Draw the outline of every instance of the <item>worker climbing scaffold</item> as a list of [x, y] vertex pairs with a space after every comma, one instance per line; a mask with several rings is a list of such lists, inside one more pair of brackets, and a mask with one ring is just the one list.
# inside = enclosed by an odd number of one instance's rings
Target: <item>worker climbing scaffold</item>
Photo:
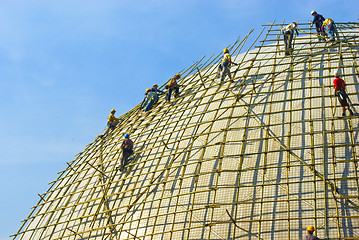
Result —
[[220, 76], [221, 81], [221, 83], [224, 79], [227, 74], [231, 80], [232, 79], [230, 71], [230, 68], [231, 64], [236, 65], [237, 65], [236, 63], [232, 62], [231, 57], [230, 53], [229, 55], [229, 51], [226, 47], [223, 51], [224, 55], [221, 62], [218, 67], [217, 72], [216, 78], [219, 78]]
[[351, 116], [353, 115], [353, 111], [349, 108], [349, 106], [348, 102], [349, 98], [346, 92], [346, 85], [344, 80], [339, 77], [340, 75], [338, 70], [335, 74], [335, 78], [333, 82], [334, 84], [335, 92], [335, 96], [337, 96], [340, 103], [342, 107], [342, 115], [343, 117], [346, 116], [345, 111], [347, 110], [349, 111], [349, 115]]
[[157, 84], [153, 84], [153, 88], [152, 86], [151, 91], [157, 93], [155, 94], [161, 95], [165, 93], [166, 92], [162, 92], [164, 91], [158, 89], [158, 85]]
[[282, 33], [284, 38], [285, 50], [285, 55], [287, 56], [291, 54], [293, 50], [292, 43], [294, 32], [295, 30], [297, 37], [298, 35], [297, 24], [298, 23], [294, 22], [282, 28]]
[[125, 139], [123, 141], [121, 145], [122, 153], [121, 167], [121, 171], [123, 171], [125, 166], [128, 164], [128, 157], [133, 154], [133, 143], [131, 139], [129, 138], [130, 136], [127, 132], [124, 136]]
[[318, 36], [319, 43], [320, 42], [325, 41], [325, 33], [322, 29], [323, 21], [324, 23], [325, 19], [322, 15], [317, 13], [317, 12], [313, 10], [311, 13], [311, 14], [314, 18], [313, 17], [313, 21], [310, 21], [310, 27], [312, 27], [314, 23]]
[[158, 97], [156, 93], [157, 92], [152, 91], [148, 88], [149, 89], [146, 89], [145, 97], [140, 107], [142, 109], [146, 112], [152, 109], [153, 106], [157, 103], [159, 98]]
[[105, 133], [101, 135], [98, 136], [105, 139], [108, 135], [110, 130], [112, 131], [117, 125], [119, 123], [119, 119], [121, 118], [117, 118], [113, 115], [117, 112], [116, 111], [115, 109], [112, 109], [110, 114], [108, 118], [107, 125], [107, 129]]
[[328, 18], [323, 22], [322, 26], [322, 30], [326, 32], [326, 34], [330, 37], [330, 41], [335, 41], [335, 36], [337, 40], [340, 41], [338, 31], [335, 23], [332, 19]]
[[179, 95], [179, 86], [177, 82], [177, 80], [181, 78], [181, 76], [180, 74], [176, 74], [175, 76], [171, 78], [168, 84], [167, 86], [166, 84], [166, 89], [168, 89], [168, 90], [166, 99], [169, 103], [171, 99], [171, 95], [174, 90], [175, 92], [175, 97], [176, 99]]

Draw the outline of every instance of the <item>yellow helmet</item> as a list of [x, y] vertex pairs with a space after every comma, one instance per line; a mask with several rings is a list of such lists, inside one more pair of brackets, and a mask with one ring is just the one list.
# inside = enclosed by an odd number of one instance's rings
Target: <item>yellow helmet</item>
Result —
[[113, 108], [111, 111], [112, 114], [112, 112], [116, 112], [115, 108], [114, 110]]
[[152, 89], [148, 88], [146, 89], [146, 93], [150, 92], [151, 90]]
[[306, 230], [312, 232], [316, 231], [315, 230], [314, 226], [310, 225], [309, 225]]
[[229, 53], [229, 51], [226, 47], [223, 51], [225, 53]]
[[180, 74], [176, 74], [175, 77], [177, 77], [179, 80], [181, 77], [181, 75]]
[[158, 87], [158, 85], [157, 84], [153, 84], [153, 87]]

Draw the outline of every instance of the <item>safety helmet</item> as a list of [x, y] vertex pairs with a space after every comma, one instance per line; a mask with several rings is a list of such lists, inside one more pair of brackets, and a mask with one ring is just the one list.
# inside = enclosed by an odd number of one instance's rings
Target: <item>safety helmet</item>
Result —
[[146, 93], [150, 92], [151, 90], [152, 89], [148, 88], [146, 89]]
[[310, 225], [309, 225], [306, 230], [312, 232], [316, 231], [315, 230], [314, 226]]
[[130, 135], [127, 133], [123, 136], [126, 138], [129, 138]]
[[115, 108], [114, 110], [113, 108], [111, 111], [112, 114], [112, 112], [116, 112]]
[[226, 47], [223, 51], [225, 53], [229, 53], [229, 51]]
[[316, 14], [316, 11], [312, 10], [314, 11], [311, 11], [311, 15]]
[[181, 75], [180, 74], [176, 74], [175, 77], [177, 77], [179, 80], [181, 77]]
[[153, 87], [158, 87], [158, 85], [157, 84], [153, 84]]
[[297, 26], [297, 22], [292, 22], [292, 26], [294, 24], [296, 26]]
[[334, 72], [334, 76], [337, 77], [341, 76], [340, 75], [339, 70], [338, 70]]

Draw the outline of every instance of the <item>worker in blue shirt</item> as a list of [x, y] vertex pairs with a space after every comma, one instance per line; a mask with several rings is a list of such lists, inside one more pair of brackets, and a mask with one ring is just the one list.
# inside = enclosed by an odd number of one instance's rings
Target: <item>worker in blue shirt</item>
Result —
[[158, 101], [158, 97], [156, 93], [157, 92], [152, 92], [151, 89], [147, 89], [146, 91], [145, 98], [142, 103], [140, 108], [143, 109], [143, 107], [145, 112], [146, 112], [152, 109], [152, 108]]
[[310, 25], [311, 28], [314, 24], [315, 25], [318, 36], [319, 41], [325, 41], [324, 35], [325, 37], [325, 33], [322, 29], [323, 22], [325, 21], [325, 18], [321, 15], [316, 12], [317, 11], [313, 11], [312, 10], [311, 15], [315, 17], [314, 18]]

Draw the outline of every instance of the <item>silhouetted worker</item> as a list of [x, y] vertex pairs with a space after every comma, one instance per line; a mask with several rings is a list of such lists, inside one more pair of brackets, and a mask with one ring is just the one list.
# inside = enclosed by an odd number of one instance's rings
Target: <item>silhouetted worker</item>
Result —
[[131, 139], [128, 137], [130, 137], [128, 133], [127, 132], [124, 136], [125, 138], [122, 143], [121, 145], [122, 153], [121, 167], [121, 171], [123, 171], [125, 166], [127, 165], [127, 161], [129, 156], [133, 154], [133, 143]]
[[335, 74], [335, 78], [333, 82], [334, 84], [335, 92], [335, 96], [337, 96], [340, 103], [342, 107], [342, 114], [343, 118], [346, 114], [345, 115], [346, 108], [349, 112], [349, 115], [352, 116], [353, 114], [352, 110], [349, 107], [348, 100], [348, 96], [346, 92], [346, 85], [344, 80], [339, 77], [340, 75], [338, 71]]
[[237, 65], [236, 63], [232, 62], [231, 57], [230, 53], [229, 55], [229, 51], [226, 47], [223, 51], [224, 55], [222, 59], [221, 64], [218, 66], [217, 73], [216, 77], [221, 79], [221, 83], [224, 80], [226, 75], [228, 75], [230, 79], [232, 79], [231, 77], [230, 68], [231, 64]]
[[306, 230], [307, 230], [307, 234], [305, 240], [320, 240], [318, 237], [313, 234], [315, 230], [314, 226], [310, 225], [311, 226], [308, 226]]
[[323, 22], [325, 21], [325, 18], [321, 15], [317, 13], [317, 12], [313, 10], [311, 13], [312, 16], [314, 17], [312, 23], [311, 21], [310, 27], [312, 27], [314, 23], [318, 36], [319, 41], [325, 41], [324, 35], [325, 37], [325, 33], [322, 29]]
[[146, 112], [152, 109], [152, 108], [158, 101], [158, 97], [156, 93], [157, 92], [150, 91], [152, 90], [148, 88], [147, 90], [146, 88], [145, 98], [142, 103], [140, 108], [143, 109], [143, 107], [145, 112]]
[[293, 49], [292, 47], [292, 43], [294, 32], [295, 31], [297, 36], [298, 36], [297, 23], [295, 22], [292, 23], [283, 28], [282, 27], [283, 38], [284, 36], [285, 50], [285, 55], [290, 55]]
[[121, 118], [117, 118], [113, 115], [117, 112], [113, 109], [112, 108], [111, 113], [108, 118], [107, 125], [108, 127], [105, 133], [99, 136], [101, 137], [104, 138], [102, 137], [107, 137], [108, 134], [110, 130], [112, 130], [116, 127], [119, 122], [119, 119]]
[[336, 25], [332, 19], [328, 18], [323, 22], [322, 26], [322, 30], [326, 32], [326, 34], [330, 37], [330, 41], [335, 41], [335, 36], [339, 42], [340, 41], [338, 31]]
[[167, 97], [166, 99], [169, 103], [171, 99], [172, 90], [173, 91], [175, 91], [175, 97], [176, 99], [179, 95], [179, 86], [177, 82], [177, 80], [181, 78], [181, 76], [180, 74], [176, 74], [175, 76], [171, 78], [168, 84], [169, 85], [166, 85], [167, 90], [168, 88]]
[[153, 87], [151, 89], [152, 92], [156, 92], [156, 94], [164, 94], [164, 92], [163, 91], [158, 89], [158, 85], [157, 84], [153, 84]]

